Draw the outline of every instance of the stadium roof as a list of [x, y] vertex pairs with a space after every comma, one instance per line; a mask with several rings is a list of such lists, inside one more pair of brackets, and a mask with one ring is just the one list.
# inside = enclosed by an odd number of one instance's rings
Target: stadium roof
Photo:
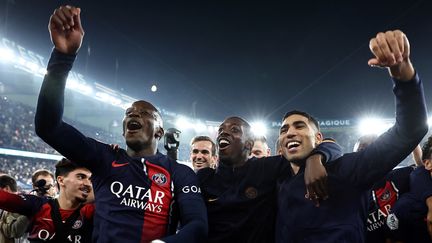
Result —
[[[392, 117], [394, 112], [390, 85], [385, 71], [372, 69], [366, 65], [369, 56], [368, 40], [379, 31], [398, 28], [406, 32], [411, 42], [413, 61], [424, 80], [432, 80], [430, 44], [432, 29], [431, 3], [427, 1], [321, 1], [275, 3], [246, 1], [188, 2], [104, 1], [72, 1], [82, 8], [82, 19], [86, 32], [85, 40], [75, 65], [74, 70], [106, 86], [135, 98], [150, 100], [160, 107], [192, 117], [218, 121], [229, 115], [239, 115], [251, 120], [258, 118], [278, 121], [285, 111], [295, 108], [308, 111], [320, 118], [338, 119], [342, 117], [356, 117], [369, 113], [380, 113], [387, 117]], [[0, 24], [1, 35], [47, 57], [51, 48], [46, 27], [49, 16], [59, 4], [71, 4], [71, 1], [7, 1], [0, 2], [1, 15]], [[158, 92], [150, 92], [150, 86], [157, 84]], [[427, 97], [431, 86], [430, 82], [425, 82]]]

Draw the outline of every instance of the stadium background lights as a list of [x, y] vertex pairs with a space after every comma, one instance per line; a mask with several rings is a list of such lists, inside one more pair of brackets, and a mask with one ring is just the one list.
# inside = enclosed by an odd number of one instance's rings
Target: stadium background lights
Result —
[[266, 124], [262, 121], [255, 121], [251, 123], [251, 129], [252, 133], [256, 136], [266, 136], [267, 134], [267, 128]]
[[206, 123], [199, 120], [196, 120], [192, 119], [182, 116], [178, 116], [175, 122], [175, 127], [183, 132], [187, 130], [194, 130], [196, 134], [197, 133], [208, 133], [213, 134], [218, 129], [213, 126], [204, 124]]
[[73, 90], [85, 95], [89, 95], [93, 93], [93, 90], [91, 86], [81, 83], [77, 80], [71, 77], [69, 77], [66, 84], [66, 88]]
[[[39, 77], [43, 77], [46, 73], [45, 62], [43, 57], [23, 47], [16, 43], [5, 38], [2, 38], [0, 44], [0, 63], [12, 64], [16, 68], [32, 74]], [[81, 74], [71, 71], [68, 78], [66, 88], [92, 98], [111, 105], [125, 109], [129, 107], [136, 99], [106, 87], [97, 83], [88, 84]], [[196, 120], [167, 111], [163, 113], [177, 118], [176, 125], [178, 129], [185, 130], [191, 129], [198, 133], [203, 133], [206, 131], [212, 135], [217, 133], [219, 122], [205, 121]], [[395, 122], [389, 119], [369, 118], [362, 119], [357, 124], [358, 133], [361, 135], [373, 133], [380, 134], [387, 130]], [[268, 131], [266, 124], [262, 121], [256, 121], [251, 124], [252, 132], [258, 136], [266, 135]], [[152, 92], [157, 92], [157, 87], [154, 83], [151, 87]], [[428, 121], [429, 126], [432, 126], [432, 116]]]
[[15, 58], [14, 52], [11, 50], [7, 48], [0, 48], [0, 60], [6, 62], [13, 62], [13, 61]]
[[152, 92], [156, 92], [157, 90], [157, 86], [156, 85], [152, 85], [151, 90]]
[[360, 134], [361, 135], [374, 134], [379, 135], [383, 133], [389, 129], [394, 123], [394, 121], [390, 121], [386, 119], [379, 118], [373, 117], [369, 117], [361, 119], [357, 127], [359, 135]]
[[[2, 38], [0, 45], [0, 62], [12, 64], [16, 68], [25, 71], [38, 77], [43, 77], [46, 73], [45, 62], [43, 57], [21, 46], [16, 43], [5, 38]], [[115, 106], [123, 108], [129, 107], [130, 104], [136, 100], [135, 99], [96, 83], [91, 84], [87, 84], [82, 74], [71, 71], [67, 80], [66, 88], [80, 93], [84, 95]], [[151, 91], [156, 92], [157, 88], [154, 84]], [[155, 87], [155, 91], [152, 91]]]

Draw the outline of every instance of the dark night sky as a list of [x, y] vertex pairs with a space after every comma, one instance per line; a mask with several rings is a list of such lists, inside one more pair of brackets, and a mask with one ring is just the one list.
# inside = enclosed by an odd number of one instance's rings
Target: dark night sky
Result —
[[[5, 25], [6, 0], [0, 2], [1, 30], [7, 37], [47, 57], [51, 48], [47, 28], [49, 16], [57, 6], [65, 3], [82, 7], [82, 22], [86, 32], [85, 39], [74, 69], [92, 79], [112, 88], [122, 89], [124, 93], [136, 98], [149, 100], [161, 107], [183, 114], [209, 120], [220, 120], [229, 115], [239, 115], [250, 119], [267, 116], [270, 120], [279, 120], [286, 111], [293, 109], [305, 110], [322, 119], [333, 118], [354, 118], [366, 113], [377, 112], [392, 118], [394, 112], [391, 85], [385, 70], [374, 69], [367, 66], [367, 60], [371, 57], [368, 45], [370, 38], [380, 31], [399, 28], [407, 34], [412, 46], [412, 60], [425, 81], [426, 95], [430, 94], [432, 75], [432, 47], [432, 3], [428, 1], [309, 1], [289, 3], [238, 1], [107, 1], [62, 1], [46, 0], [42, 1], [16, 0], [9, 3], [7, 23]], [[150, 92], [150, 87], [154, 82], [160, 89], [155, 93]], [[116, 83], [115, 67], [116, 58], [119, 63]], [[91, 49], [91, 55], [86, 59], [88, 45]]]

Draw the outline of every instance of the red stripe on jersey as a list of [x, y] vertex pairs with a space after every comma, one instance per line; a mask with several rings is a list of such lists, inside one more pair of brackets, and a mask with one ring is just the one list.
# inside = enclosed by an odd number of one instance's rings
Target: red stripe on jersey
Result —
[[151, 181], [151, 186], [149, 189], [149, 194], [147, 203], [144, 212], [144, 222], [142, 228], [142, 233], [141, 242], [149, 242], [152, 240], [162, 238], [167, 234], [167, 229], [170, 215], [170, 207], [173, 195], [171, 193], [171, 174], [164, 168], [146, 161], [147, 172], [148, 176]]

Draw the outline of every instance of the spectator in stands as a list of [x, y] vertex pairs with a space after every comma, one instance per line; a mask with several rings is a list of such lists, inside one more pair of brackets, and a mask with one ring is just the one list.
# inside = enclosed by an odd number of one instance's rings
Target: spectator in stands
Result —
[[[15, 243], [15, 238], [19, 238], [23, 236], [27, 230], [30, 222], [26, 216], [17, 214], [18, 213], [13, 213], [0, 209], [0, 243]], [[0, 190], [13, 194], [17, 193], [17, 184], [15, 180], [9, 175], [4, 174], [0, 176]]]
[[387, 67], [394, 82], [394, 92], [396, 99], [396, 121], [395, 125], [360, 152], [346, 154], [339, 158], [326, 164], [329, 187], [329, 198], [321, 202], [320, 207], [314, 207], [305, 201], [303, 189], [304, 185], [303, 173], [308, 172], [304, 165], [304, 159], [322, 139], [317, 121], [311, 116], [305, 112], [293, 111], [286, 114], [283, 120], [279, 138], [283, 154], [287, 159], [300, 165], [300, 170], [295, 176], [283, 182], [279, 191], [276, 238], [276, 242], [365, 242], [365, 223], [368, 207], [367, 201], [369, 188], [377, 181], [389, 172], [414, 150], [428, 130], [426, 108], [422, 85], [409, 59], [410, 48], [406, 36], [399, 30], [376, 34], [376, 38], [372, 38], [370, 42], [370, 48], [375, 57], [369, 60], [368, 65]]
[[418, 166], [410, 175], [410, 189], [408, 193], [403, 194], [393, 207], [390, 214], [387, 219], [387, 225], [393, 230], [397, 230], [398, 241], [407, 242], [432, 242], [432, 136], [430, 136], [422, 148], [422, 158], [424, 166], [422, 165]]
[[267, 142], [267, 140], [265, 136], [259, 136], [254, 139], [254, 144], [250, 154], [249, 158], [256, 157], [256, 158], [267, 157], [271, 155], [271, 150], [268, 145]]
[[[46, 142], [66, 157], [88, 168], [93, 174], [92, 179], [95, 190], [96, 206], [94, 239], [103, 242], [147, 242], [158, 239], [166, 241], [203, 242], [207, 233], [207, 221], [205, 205], [201, 196], [197, 179], [195, 173], [188, 167], [180, 164], [157, 151], [157, 146], [164, 133], [161, 116], [158, 110], [151, 103], [144, 101], [136, 101], [125, 112], [123, 123], [123, 133], [128, 149], [113, 150], [109, 144], [105, 144], [85, 136], [76, 129], [62, 120], [64, 95], [67, 77], [82, 42], [84, 33], [80, 21], [80, 9], [69, 6], [62, 6], [54, 11], [49, 23], [50, 35], [55, 47], [49, 62], [46, 75], [41, 88], [36, 111], [35, 124], [37, 134]], [[182, 229], [176, 233], [177, 222], [171, 221], [171, 216], [180, 214]], [[176, 208], [180, 212], [172, 212]]]
[[89, 170], [74, 163], [66, 159], [63, 159], [56, 164], [56, 177], [59, 188], [59, 195], [57, 199], [46, 197], [41, 197], [29, 194], [20, 196], [6, 192], [0, 192], [0, 207], [6, 210], [24, 215], [32, 219], [29, 237], [29, 241], [58, 242], [90, 242], [91, 236], [94, 207], [92, 203], [85, 204], [92, 191], [92, 185], [90, 181], [91, 174]]
[[[198, 171], [202, 191], [207, 204], [209, 224], [209, 237], [208, 242], [273, 242], [275, 226], [277, 185], [280, 180], [291, 175], [291, 168], [289, 163], [281, 156], [248, 159], [253, 145], [253, 138], [249, 123], [240, 117], [227, 117], [219, 127], [217, 140], [219, 155], [219, 164], [216, 170], [205, 168]], [[324, 143], [313, 152], [309, 162], [310, 166], [321, 166], [321, 157], [331, 160], [338, 156], [340, 151], [335, 143]]]
[[203, 168], [209, 167], [213, 169], [217, 167], [217, 162], [216, 145], [209, 136], [196, 136], [191, 140], [190, 157], [194, 170], [197, 171]]
[[34, 172], [32, 176], [32, 181], [33, 189], [36, 193], [36, 195], [43, 197], [43, 196], [54, 197], [55, 197], [57, 192], [57, 188], [55, 185], [55, 179], [53, 173], [46, 169], [39, 169]]
[[42, 159], [29, 158], [21, 157], [14, 157], [10, 156], [0, 155], [0, 167], [5, 173], [10, 175], [16, 179], [18, 186], [22, 185], [25, 187], [18, 190], [24, 189], [28, 192], [32, 190], [32, 182], [31, 178], [34, 172], [39, 169], [47, 168], [51, 171], [55, 169], [55, 163], [46, 161]]

